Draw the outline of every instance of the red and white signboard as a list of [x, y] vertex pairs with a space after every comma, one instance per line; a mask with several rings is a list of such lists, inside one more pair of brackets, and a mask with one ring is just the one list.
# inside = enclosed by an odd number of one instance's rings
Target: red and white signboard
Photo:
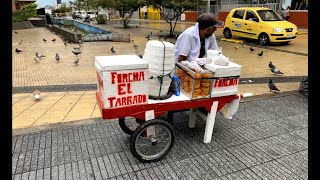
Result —
[[239, 79], [238, 77], [224, 77], [222, 78], [218, 78], [213, 80], [212, 90], [211, 91], [211, 97], [215, 97], [226, 96], [236, 94], [238, 93], [238, 89]]
[[233, 62], [229, 62], [229, 66], [222, 66], [214, 64], [215, 63], [206, 64], [205, 67], [213, 73], [214, 80], [213, 81], [211, 93], [211, 97], [215, 97], [226, 96], [236, 94], [238, 93], [238, 88], [239, 78], [242, 66]]
[[148, 63], [144, 61], [136, 55], [119, 55], [117, 56], [96, 56], [96, 61], [95, 65], [96, 67], [97, 81], [98, 79], [97, 86], [98, 92], [101, 94], [102, 100], [105, 108], [116, 108], [135, 105], [140, 104], [148, 104], [148, 90], [147, 86], [148, 72]]

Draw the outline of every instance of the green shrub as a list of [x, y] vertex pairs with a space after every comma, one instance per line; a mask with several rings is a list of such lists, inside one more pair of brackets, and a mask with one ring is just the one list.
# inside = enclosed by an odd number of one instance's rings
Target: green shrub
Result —
[[106, 22], [106, 16], [101, 14], [100, 13], [97, 17], [97, 23], [100, 24], [105, 24]]
[[27, 4], [29, 5], [25, 5], [22, 9], [21, 15], [23, 20], [29, 20], [27, 19], [31, 17], [35, 17], [37, 16], [36, 11], [37, 13], [36, 7], [37, 9], [37, 4]]
[[19, 14], [13, 14], [12, 17], [12, 21], [15, 22], [19, 22], [23, 21], [23, 17]]

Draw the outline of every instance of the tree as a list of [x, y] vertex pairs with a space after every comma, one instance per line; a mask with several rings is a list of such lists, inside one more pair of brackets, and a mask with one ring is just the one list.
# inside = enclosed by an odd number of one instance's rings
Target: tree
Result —
[[195, 10], [195, 9], [197, 6], [197, 0], [148, 0], [150, 1], [146, 1], [147, 6], [148, 5], [152, 5], [152, 6], [157, 9], [160, 14], [160, 15], [170, 26], [170, 32], [169, 36], [172, 37], [174, 36], [174, 32], [176, 25], [177, 22], [181, 15], [185, 10], [186, 9], [191, 10]]
[[60, 7], [55, 10], [56, 13], [63, 13], [70, 12], [71, 11], [71, 7], [67, 7], [66, 3], [64, 3], [66, 2], [62, 3]]
[[79, 11], [84, 7], [83, 2], [83, 0], [75, 0], [73, 1], [69, 1], [70, 5], [72, 5], [75, 9]]
[[22, 13], [21, 14], [22, 20], [28, 20], [28, 18], [37, 16], [37, 12], [36, 7], [37, 9], [37, 4], [27, 4], [29, 5], [25, 5], [22, 9]]
[[100, 6], [101, 7], [105, 9], [107, 8], [111, 8], [117, 11], [119, 11], [120, 16], [122, 19], [123, 24], [124, 28], [128, 28], [129, 27], [128, 24], [130, 22], [133, 12], [133, 11], [137, 10], [140, 6], [140, 4], [143, 4], [144, 0], [97, 0], [99, 1], [98, 3]]

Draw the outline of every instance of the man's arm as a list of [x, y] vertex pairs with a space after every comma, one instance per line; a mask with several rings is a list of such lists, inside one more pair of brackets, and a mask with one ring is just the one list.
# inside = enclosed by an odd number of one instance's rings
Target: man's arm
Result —
[[213, 50], [219, 50], [219, 47], [216, 40], [216, 37], [213, 33], [212, 39], [211, 37], [210, 43], [208, 49]]
[[179, 62], [183, 61], [187, 59], [187, 56], [179, 55], [178, 58], [178, 62]]

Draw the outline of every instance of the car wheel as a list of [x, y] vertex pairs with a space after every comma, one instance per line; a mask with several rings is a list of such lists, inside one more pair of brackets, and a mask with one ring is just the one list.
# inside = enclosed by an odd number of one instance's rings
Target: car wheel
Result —
[[258, 38], [258, 42], [259, 44], [264, 46], [269, 44], [270, 41], [268, 35], [265, 33], [261, 33]]
[[231, 30], [229, 28], [225, 28], [223, 32], [224, 36], [226, 39], [230, 39], [232, 36]]

